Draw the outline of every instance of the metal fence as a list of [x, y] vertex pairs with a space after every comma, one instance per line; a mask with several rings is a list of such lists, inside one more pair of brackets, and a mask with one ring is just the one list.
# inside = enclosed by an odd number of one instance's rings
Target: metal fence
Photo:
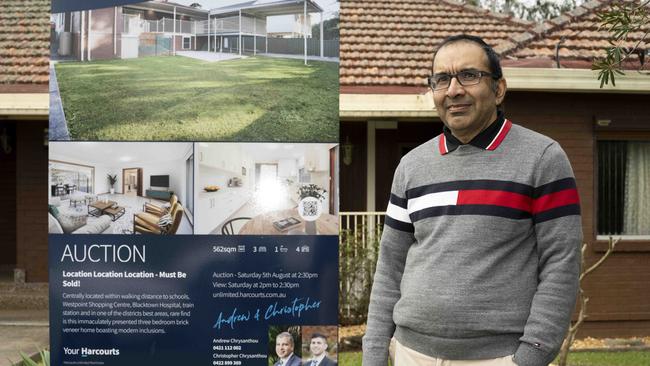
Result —
[[344, 325], [361, 324], [367, 320], [367, 309], [370, 297], [370, 292], [374, 275], [385, 214], [384, 212], [340, 212], [339, 217], [340, 236], [339, 245], [339, 322]]
[[247, 37], [242, 37], [242, 51], [248, 54], [252, 54], [255, 47], [257, 49], [257, 53], [261, 53], [265, 52], [265, 37], [257, 37], [256, 43], [253, 36], [249, 36], [245, 36]]
[[[268, 38], [268, 53], [289, 54], [293, 54], [300, 55], [304, 54], [304, 38]], [[324, 53], [323, 56], [328, 57], [339, 57], [339, 40], [323, 40]], [[320, 40], [318, 39], [311, 38], [307, 40], [307, 54], [311, 56], [320, 56]]]

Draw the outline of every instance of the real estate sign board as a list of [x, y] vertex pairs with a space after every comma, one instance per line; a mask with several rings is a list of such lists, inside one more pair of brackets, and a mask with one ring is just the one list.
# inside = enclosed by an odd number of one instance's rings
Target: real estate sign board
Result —
[[[51, 105], [48, 180], [49, 261], [51, 357], [53, 365], [272, 365], [279, 361], [298, 364], [311, 361], [310, 337], [319, 336], [328, 342], [329, 358], [336, 358], [338, 303], [338, 64], [325, 47], [282, 51], [267, 48], [268, 29], [280, 10], [294, 15], [323, 13], [321, 1], [309, 1], [292, 6], [276, 1], [236, 4], [214, 1], [198, 6], [189, 1], [161, 2], [54, 0], [52, 6], [53, 101]], [[305, 30], [317, 26], [316, 17], [294, 17], [289, 27]], [[307, 45], [307, 32], [290, 43]]]

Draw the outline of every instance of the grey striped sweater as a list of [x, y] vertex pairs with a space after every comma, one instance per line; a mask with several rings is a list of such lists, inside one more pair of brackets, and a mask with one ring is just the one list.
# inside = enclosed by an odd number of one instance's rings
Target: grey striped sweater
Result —
[[582, 235], [578, 195], [572, 170], [564, 151], [553, 140], [501, 118], [468, 144], [462, 145], [447, 131], [415, 149], [403, 157], [395, 173], [371, 296], [366, 334], [363, 339], [363, 366], [387, 365], [388, 347], [392, 336], [407, 347], [436, 358], [473, 360], [495, 358], [513, 354], [515, 362], [522, 366], [545, 366], [556, 356], [569, 324], [577, 293]]

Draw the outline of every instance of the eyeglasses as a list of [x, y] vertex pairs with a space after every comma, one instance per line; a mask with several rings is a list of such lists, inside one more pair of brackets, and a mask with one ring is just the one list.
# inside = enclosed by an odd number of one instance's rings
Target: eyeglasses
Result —
[[494, 77], [492, 73], [470, 69], [468, 70], [463, 70], [454, 74], [442, 73], [434, 74], [428, 77], [428, 83], [432, 90], [440, 90], [447, 89], [450, 85], [453, 78], [457, 79], [461, 86], [467, 86], [479, 84], [481, 78], [485, 76]]

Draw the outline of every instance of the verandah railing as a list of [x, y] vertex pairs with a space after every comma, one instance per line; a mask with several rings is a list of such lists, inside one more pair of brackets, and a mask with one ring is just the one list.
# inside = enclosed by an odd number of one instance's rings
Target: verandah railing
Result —
[[340, 235], [339, 246], [339, 322], [345, 325], [365, 323], [367, 316], [367, 309], [379, 248], [379, 244], [385, 216], [385, 212], [339, 212], [339, 219]]
[[[145, 20], [136, 15], [128, 14], [123, 14], [123, 32], [129, 34], [139, 34], [144, 32], [159, 33], [170, 33], [174, 32], [184, 34], [201, 35], [227, 33], [238, 33], [240, 29], [239, 24], [239, 17], [235, 16], [222, 18], [212, 18], [209, 25], [207, 20], [196, 20], [192, 21], [184, 20], [176, 20], [176, 26], [174, 29], [174, 20], [169, 18], [164, 18], [157, 20]], [[247, 34], [255, 34], [262, 36], [266, 36], [266, 21], [264, 20], [242, 16], [242, 25], [241, 32]]]
[[174, 19], [164, 18], [157, 20], [145, 20], [140, 18], [136, 15], [127, 14], [123, 14], [123, 33], [130, 34], [139, 34], [144, 32], [161, 33], [170, 33], [174, 32], [182, 34], [197, 34], [198, 21], [176, 20], [176, 28], [174, 28]]

